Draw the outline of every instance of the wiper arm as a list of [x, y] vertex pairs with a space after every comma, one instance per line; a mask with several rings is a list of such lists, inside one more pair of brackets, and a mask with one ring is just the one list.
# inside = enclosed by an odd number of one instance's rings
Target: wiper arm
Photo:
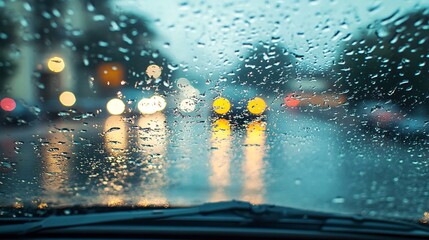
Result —
[[305, 225], [312, 225], [316, 230], [326, 232], [349, 232], [356, 233], [360, 232], [385, 233], [393, 233], [412, 234], [420, 236], [429, 236], [429, 229], [416, 224], [397, 221], [389, 221], [365, 218], [357, 215], [348, 215], [325, 213], [271, 205], [252, 205], [251, 203], [238, 201], [227, 201], [229, 202], [208, 203], [196, 207], [149, 210], [141, 210], [90, 214], [67, 216], [50, 216], [40, 221], [21, 224], [4, 225], [0, 227], [0, 235], [24, 235], [40, 231], [65, 228], [120, 222], [125, 221], [129, 222], [146, 220], [150, 221], [163, 220], [175, 220], [181, 218], [191, 217], [195, 219], [203, 221], [209, 216], [214, 214], [232, 216], [238, 216], [241, 223], [250, 223], [254, 225], [261, 223], [276, 223], [277, 226], [284, 228], [295, 226], [298, 224]]

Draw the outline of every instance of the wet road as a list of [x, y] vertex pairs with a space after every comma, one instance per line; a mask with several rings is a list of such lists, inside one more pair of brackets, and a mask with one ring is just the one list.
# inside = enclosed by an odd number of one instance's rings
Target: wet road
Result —
[[428, 144], [422, 140], [406, 141], [387, 137], [361, 128], [356, 120], [339, 120], [340, 108], [322, 117], [314, 113], [297, 110], [269, 111], [266, 122], [254, 121], [244, 126], [237, 126], [225, 119], [207, 120], [207, 116], [190, 116], [158, 114], [125, 119], [118, 116], [101, 117], [77, 121], [59, 120], [48, 126], [44, 125], [21, 129], [2, 129], [0, 140], [1, 168], [0, 177], [0, 205], [51, 207], [81, 204], [86, 205], [103, 204], [111, 206], [126, 205], [191, 205], [207, 202], [234, 199], [246, 200], [255, 203], [271, 203], [317, 210], [360, 213], [368, 215], [396, 216], [410, 218], [418, 218], [429, 209], [429, 181]]

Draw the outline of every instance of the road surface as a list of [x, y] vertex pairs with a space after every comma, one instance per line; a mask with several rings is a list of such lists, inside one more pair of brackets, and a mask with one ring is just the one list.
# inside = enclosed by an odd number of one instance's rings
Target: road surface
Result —
[[0, 176], [0, 205], [5, 206], [30, 206], [42, 208], [75, 205], [106, 205], [110, 206], [131, 205], [145, 206], [158, 205], [192, 205], [201, 203], [234, 199], [246, 200], [255, 203], [269, 203], [317, 210], [412, 218], [421, 217], [429, 208], [429, 182], [428, 143], [421, 141], [406, 141], [381, 135], [360, 126], [357, 121], [341, 119], [342, 109], [331, 110], [322, 117], [319, 113], [292, 108], [269, 111], [265, 122], [254, 121], [246, 125], [237, 125], [225, 119], [211, 119], [204, 115], [159, 114], [129, 118], [123, 118], [119, 116], [97, 117], [75, 121], [60, 119], [49, 124], [39, 123], [32, 127], [2, 129], [0, 140], [1, 171]]

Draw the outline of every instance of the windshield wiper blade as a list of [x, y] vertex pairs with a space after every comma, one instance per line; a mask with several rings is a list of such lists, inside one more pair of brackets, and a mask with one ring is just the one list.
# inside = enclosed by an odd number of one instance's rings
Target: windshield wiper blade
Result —
[[429, 230], [417, 224], [409, 223], [398, 221], [389, 221], [374, 219], [370, 219], [355, 215], [336, 214], [311, 211], [265, 204], [259, 205], [254, 205], [248, 202], [234, 201], [209, 203], [194, 207], [182, 208], [173, 208], [150, 210], [140, 210], [89, 214], [66, 216], [51, 216], [39, 221], [20, 224], [13, 224], [0, 226], [0, 235], [24, 235], [46, 230], [66, 228], [81, 226], [97, 225], [111, 223], [140, 221], [173, 220], [181, 218], [191, 217], [202, 221], [209, 216], [214, 214], [231, 216], [231, 215], [239, 217], [239, 221], [243, 223], [252, 223], [254, 226], [262, 223], [275, 223], [280, 226], [285, 228], [294, 226], [298, 224], [303, 224], [314, 225], [314, 228], [320, 231], [333, 232], [337, 231], [348, 232], [356, 232], [363, 231], [375, 233], [385, 232], [398, 233], [398, 232], [417, 235], [429, 236]]
[[180, 208], [171, 208], [151, 210], [143, 210], [127, 211], [103, 213], [99, 213], [67, 216], [51, 216], [39, 221], [20, 224], [13, 224], [0, 226], [0, 235], [6, 235], [10, 234], [15, 235], [23, 235], [43, 230], [72, 227], [79, 226], [100, 224], [112, 222], [139, 220], [156, 220], [175, 217], [190, 216], [200, 214], [205, 214], [222, 211], [233, 210], [250, 210], [252, 206], [249, 202], [233, 201], [228, 202], [210, 203], [201, 205], [196, 207]]

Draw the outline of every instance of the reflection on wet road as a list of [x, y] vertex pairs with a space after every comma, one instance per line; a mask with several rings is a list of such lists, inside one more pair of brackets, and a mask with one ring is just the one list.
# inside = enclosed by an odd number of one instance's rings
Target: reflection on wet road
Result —
[[167, 175], [166, 172], [168, 168], [168, 163], [166, 157], [168, 139], [166, 121], [166, 117], [161, 113], [157, 113], [153, 115], [142, 116], [138, 120], [138, 125], [139, 129], [138, 134], [138, 146], [141, 151], [142, 155], [147, 157], [149, 164], [141, 170], [146, 171], [141, 177], [142, 198], [138, 200], [137, 204], [140, 206], [146, 206], [151, 204], [156, 205], [164, 205], [168, 203], [168, 200], [165, 195], [164, 189], [168, 183]]
[[43, 201], [39, 203], [38, 207], [43, 208], [47, 206], [46, 202], [54, 202], [61, 197], [62, 187], [66, 185], [69, 180], [70, 169], [70, 158], [72, 157], [73, 147], [73, 134], [65, 130], [60, 131], [56, 134], [51, 134], [47, 136], [46, 141], [41, 143], [41, 155], [42, 164], [41, 185], [47, 197]]
[[244, 185], [241, 199], [257, 204], [264, 203], [264, 179], [263, 179], [265, 147], [265, 138], [266, 123], [261, 121], [254, 121], [247, 125], [246, 130], [246, 135], [244, 143], [244, 156], [245, 158], [242, 165], [242, 170], [244, 174], [244, 180], [243, 178]]
[[409, 143], [375, 134], [344, 124], [318, 118], [295, 111], [270, 112], [266, 121], [253, 120], [241, 125], [222, 118], [207, 120], [198, 117], [176, 116], [159, 113], [132, 118], [115, 116], [83, 122], [57, 121], [46, 129], [38, 128], [27, 130], [15, 138], [12, 132], [0, 139], [1, 157], [0, 187], [1, 205], [48, 207], [80, 204], [85, 205], [101, 204], [110, 206], [127, 205], [149, 206], [154, 205], [188, 205], [234, 199], [246, 200], [255, 203], [270, 203], [321, 210], [344, 212], [358, 212], [371, 215], [384, 214], [409, 217], [419, 216], [429, 208], [427, 193], [429, 186], [426, 180], [429, 175], [427, 145], [417, 148], [411, 148]]
[[212, 202], [229, 200], [229, 198], [226, 194], [226, 189], [231, 183], [230, 170], [231, 172], [231, 154], [230, 150], [231, 144], [231, 127], [230, 122], [226, 119], [221, 118], [214, 121], [212, 128], [211, 145], [210, 168], [211, 168], [210, 183], [213, 189], [212, 196], [210, 199]]

